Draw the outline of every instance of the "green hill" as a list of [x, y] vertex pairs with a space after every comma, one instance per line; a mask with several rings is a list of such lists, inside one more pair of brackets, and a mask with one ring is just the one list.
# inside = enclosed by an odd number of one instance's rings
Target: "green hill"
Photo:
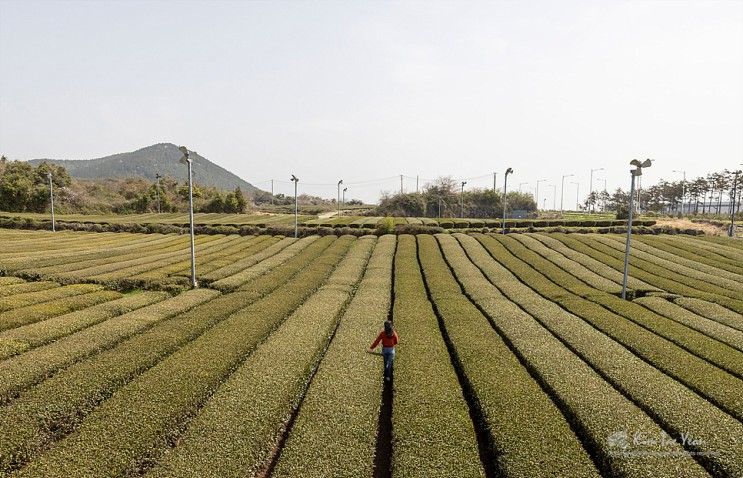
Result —
[[[131, 152], [117, 154], [100, 158], [83, 160], [35, 159], [28, 162], [35, 165], [44, 161], [64, 166], [72, 178], [89, 179], [97, 179], [130, 177], [142, 177], [154, 181], [157, 173], [183, 181], [187, 179], [186, 167], [178, 162], [182, 155], [175, 144], [169, 143], [160, 143]], [[252, 195], [260, 190], [229, 171], [208, 160], [199, 154], [192, 153], [193, 163], [194, 181], [200, 184], [224, 190], [233, 190], [238, 186], [247, 194]]]

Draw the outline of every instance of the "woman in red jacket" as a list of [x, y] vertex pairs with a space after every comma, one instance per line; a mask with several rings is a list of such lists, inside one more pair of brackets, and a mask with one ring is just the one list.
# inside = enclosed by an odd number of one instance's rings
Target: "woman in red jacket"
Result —
[[380, 342], [382, 343], [382, 352], [384, 359], [384, 372], [385, 380], [389, 381], [390, 379], [392, 364], [395, 354], [395, 346], [399, 341], [398, 336], [392, 325], [392, 322], [388, 320], [384, 322], [384, 329], [379, 334], [376, 339], [372, 344], [369, 350], [370, 354], [375, 349]]

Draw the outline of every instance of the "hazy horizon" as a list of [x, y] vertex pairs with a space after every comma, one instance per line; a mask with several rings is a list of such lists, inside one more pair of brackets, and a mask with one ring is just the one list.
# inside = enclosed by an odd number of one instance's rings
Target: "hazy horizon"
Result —
[[594, 176], [607, 179], [607, 189], [628, 188], [630, 159], [651, 157], [657, 161], [645, 174], [645, 184], [682, 178], [671, 170], [686, 170], [688, 178], [743, 164], [743, 2], [251, 2], [49, 2], [0, 0], [0, 125], [0, 152], [12, 159], [89, 159], [135, 150], [160, 142], [183, 144], [263, 190], [271, 189], [268, 180], [275, 179], [276, 193], [291, 193], [290, 174], [300, 176], [300, 192], [334, 198], [338, 178], [349, 187], [347, 198], [376, 200], [380, 191], [398, 191], [403, 173], [406, 191], [414, 190], [416, 174], [425, 182], [440, 175], [469, 180], [467, 187], [492, 187], [493, 170], [501, 187], [505, 168], [514, 167], [508, 189], [531, 188], [540, 178], [540, 198], [551, 194], [550, 183], [559, 186], [562, 174], [576, 174], [565, 182], [566, 203], [575, 199], [575, 180], [587, 194], [590, 168], [606, 168]]

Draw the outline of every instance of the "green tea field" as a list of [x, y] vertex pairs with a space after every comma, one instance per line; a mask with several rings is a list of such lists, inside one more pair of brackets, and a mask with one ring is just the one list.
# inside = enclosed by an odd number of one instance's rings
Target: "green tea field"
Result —
[[[522, 233], [518, 234], [459, 233], [304, 237], [222, 234], [196, 236], [198, 289], [191, 289], [188, 235], [0, 229], [0, 477], [507, 477], [743, 477], [743, 241], [716, 237], [668, 235], [635, 235], [630, 263], [629, 300], [621, 300], [624, 236], [613, 234]], [[382, 354], [366, 351], [388, 318], [399, 335], [392, 381], [383, 381]]]

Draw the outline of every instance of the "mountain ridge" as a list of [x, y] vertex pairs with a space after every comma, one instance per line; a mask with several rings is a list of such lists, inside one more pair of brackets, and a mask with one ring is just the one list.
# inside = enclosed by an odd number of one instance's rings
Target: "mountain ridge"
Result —
[[[98, 158], [76, 160], [43, 158], [28, 160], [30, 164], [36, 165], [42, 162], [63, 166], [73, 178], [86, 179], [97, 179], [131, 177], [142, 177], [154, 181], [157, 174], [174, 178], [180, 181], [187, 181], [187, 168], [178, 162], [182, 155], [174, 143], [158, 143], [134, 151], [115, 154]], [[194, 182], [224, 190], [232, 190], [239, 187], [247, 194], [251, 195], [261, 190], [226, 169], [209, 160], [197, 153], [192, 152]]]

